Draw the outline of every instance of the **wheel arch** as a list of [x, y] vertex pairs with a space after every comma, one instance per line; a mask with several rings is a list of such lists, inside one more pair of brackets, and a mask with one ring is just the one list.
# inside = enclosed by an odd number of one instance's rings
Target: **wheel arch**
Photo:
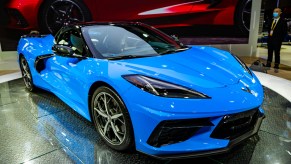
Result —
[[23, 53], [19, 53], [18, 58], [19, 65], [20, 65], [20, 61], [22, 57], [26, 59], [27, 60], [24, 54]]
[[20, 61], [20, 58], [25, 56], [24, 55], [23, 53], [19, 53], [18, 61]]
[[[93, 83], [90, 88], [88, 92], [88, 107], [91, 120], [92, 122], [93, 116], [92, 118], [91, 103], [92, 97], [96, 89], [103, 86], [107, 87], [111, 89], [121, 98], [121, 97], [117, 91], [109, 84], [103, 81], [97, 81]], [[123, 102], [123, 103], [125, 102], [121, 99]], [[126, 106], [125, 103], [124, 105]]]
[[133, 139], [133, 145], [127, 150], [124, 151], [132, 152], [131, 151], [136, 149], [135, 142], [135, 138], [134, 127], [132, 123], [132, 119], [130, 114], [124, 101], [120, 95], [117, 91], [117, 90], [112, 87], [111, 85], [106, 82], [102, 81], [95, 81], [90, 87], [88, 93], [88, 106], [90, 118], [92, 123], [93, 123], [93, 117], [92, 113], [91, 106], [92, 97], [96, 89], [103, 86], [107, 87], [116, 93], [117, 95], [120, 99], [124, 105], [125, 106], [125, 110], [127, 110], [127, 115], [128, 113], [130, 123], [131, 131]]

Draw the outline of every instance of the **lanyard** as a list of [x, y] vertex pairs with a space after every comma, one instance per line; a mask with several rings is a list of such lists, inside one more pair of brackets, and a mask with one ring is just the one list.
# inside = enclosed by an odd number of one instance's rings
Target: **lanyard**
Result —
[[274, 30], [279, 20], [279, 19], [275, 20], [274, 20], [271, 27], [271, 30]]

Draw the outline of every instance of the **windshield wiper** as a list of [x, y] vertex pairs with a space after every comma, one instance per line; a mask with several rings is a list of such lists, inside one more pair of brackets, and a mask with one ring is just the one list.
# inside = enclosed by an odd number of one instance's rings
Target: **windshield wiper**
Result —
[[138, 58], [147, 57], [151, 57], [154, 55], [122, 55], [120, 56], [106, 58], [109, 60], [114, 60], [127, 59]]
[[163, 52], [159, 53], [160, 55], [167, 54], [174, 53], [187, 50], [190, 48], [188, 47], [184, 47], [186, 48], [174, 49], [169, 49]]

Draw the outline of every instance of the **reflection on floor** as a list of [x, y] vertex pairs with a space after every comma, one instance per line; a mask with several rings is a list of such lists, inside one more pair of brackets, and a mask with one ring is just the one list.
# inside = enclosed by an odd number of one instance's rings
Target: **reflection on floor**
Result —
[[86, 121], [56, 97], [50, 93], [40, 90], [36, 93], [29, 93], [24, 89], [24, 85], [21, 79], [16, 80], [0, 84], [0, 153], [0, 163], [20, 163], [24, 162], [31, 163], [125, 163], [176, 163], [180, 162], [189, 163], [199, 162], [212, 163], [287, 163], [291, 161], [291, 129], [290, 125], [291, 117], [291, 103], [276, 93], [269, 89], [265, 88], [265, 100], [263, 104], [266, 113], [266, 117], [260, 129], [259, 133], [242, 144], [233, 149], [231, 153], [202, 158], [198, 158], [178, 160], [158, 160], [137, 152], [131, 153], [122, 153], [114, 151], [105, 145], [90, 122]]

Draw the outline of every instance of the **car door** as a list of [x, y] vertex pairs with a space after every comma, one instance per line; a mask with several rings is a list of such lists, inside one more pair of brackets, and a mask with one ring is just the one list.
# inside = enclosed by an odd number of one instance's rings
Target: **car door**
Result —
[[87, 93], [84, 92], [87, 80], [85, 75], [90, 71], [86, 67], [86, 53], [84, 47], [85, 44], [79, 34], [79, 32], [73, 29], [69, 29], [71, 30], [66, 30], [56, 38], [56, 44], [66, 46], [71, 48], [74, 52], [74, 56], [61, 54], [58, 52], [54, 52], [55, 56], [48, 60], [47, 66], [50, 71], [46, 75], [45, 81], [52, 86], [50, 87], [55, 89], [51, 92], [53, 92], [58, 96], [69, 103], [78, 104], [78, 106], [81, 104], [86, 106], [85, 101], [83, 101], [87, 99]]

